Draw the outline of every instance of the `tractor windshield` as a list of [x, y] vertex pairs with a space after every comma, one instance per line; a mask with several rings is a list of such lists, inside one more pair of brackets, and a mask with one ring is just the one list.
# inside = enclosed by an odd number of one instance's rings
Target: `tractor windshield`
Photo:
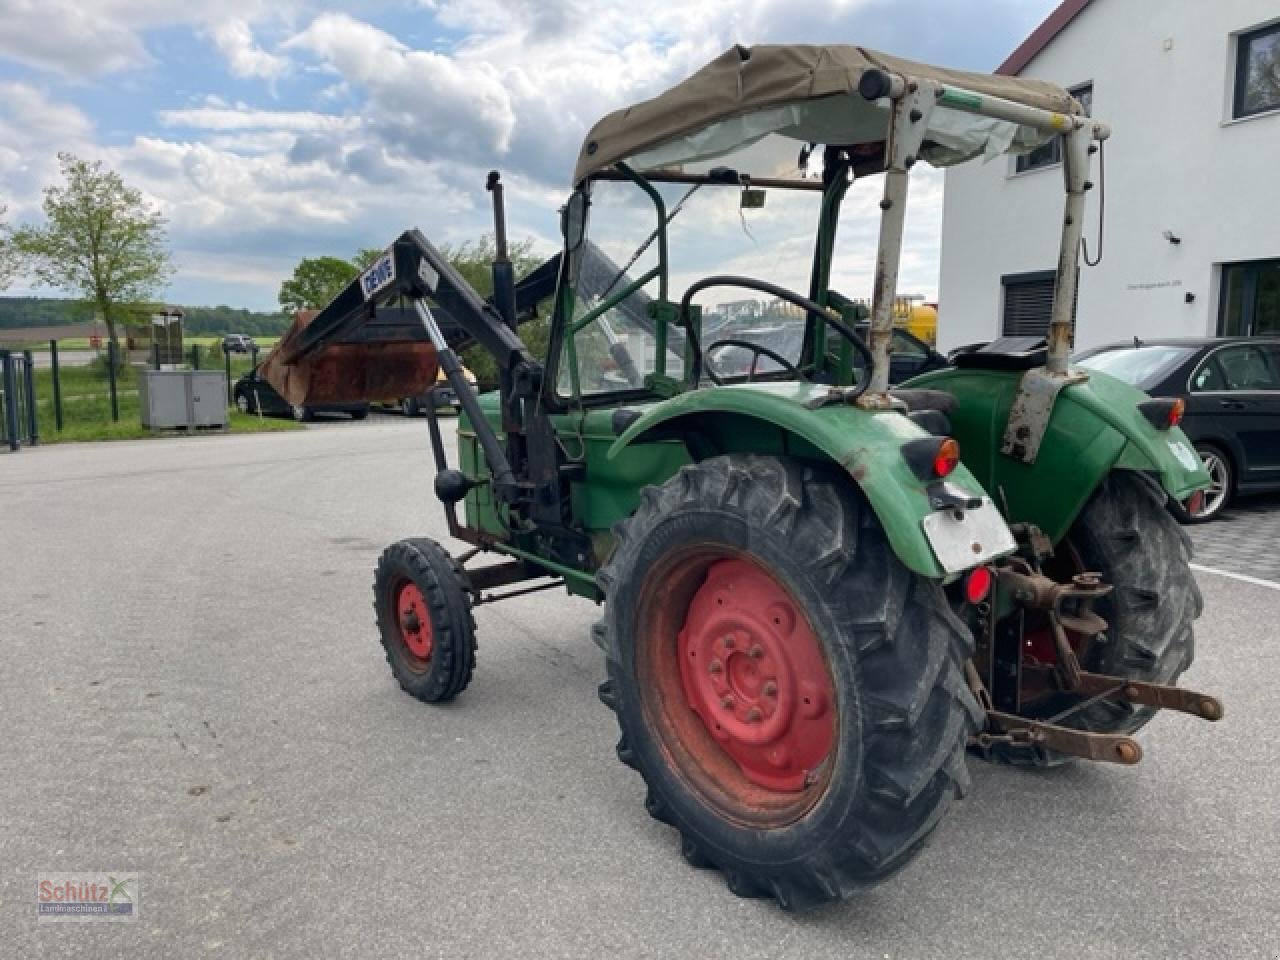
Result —
[[[732, 183], [651, 184], [662, 203], [662, 212], [641, 186], [629, 181], [598, 181], [592, 185], [589, 234], [572, 261], [574, 298], [557, 383], [560, 394], [585, 396], [646, 388], [646, 379], [655, 374], [683, 380], [686, 375], [686, 337], [678, 327], [667, 324], [662, 358], [658, 354], [660, 331], [650, 306], [660, 298], [662, 273], [667, 273], [667, 300], [677, 302], [691, 283], [711, 275], [732, 274], [765, 281], [808, 295], [813, 266], [814, 240], [822, 198], [817, 190], [751, 189], [736, 179]], [[702, 349], [723, 339], [758, 343], [798, 366], [805, 342], [806, 316], [802, 310], [771, 296], [729, 285], [703, 290], [692, 301], [701, 309]], [[716, 354], [716, 370], [724, 377], [745, 376], [752, 360], [751, 350], [727, 345]], [[767, 178], [777, 175], [785, 162], [796, 169], [798, 152], [793, 141], [759, 168]], [[763, 355], [756, 364], [755, 374], [777, 373], [783, 366]], [[662, 263], [662, 245], [655, 235], [664, 213], [666, 221], [666, 262]], [[766, 159], [758, 145], [755, 160]]]

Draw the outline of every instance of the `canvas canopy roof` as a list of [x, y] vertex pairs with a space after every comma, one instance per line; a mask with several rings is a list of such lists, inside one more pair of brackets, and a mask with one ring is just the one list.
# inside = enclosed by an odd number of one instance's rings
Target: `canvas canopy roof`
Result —
[[[656, 97], [607, 115], [592, 128], [583, 143], [575, 169], [574, 184], [623, 159], [644, 170], [711, 158], [774, 133], [802, 141], [844, 145], [883, 141], [889, 116], [884, 107], [861, 99], [857, 88], [864, 71], [875, 69], [931, 80], [985, 96], [992, 96], [1053, 112], [1079, 114], [1082, 107], [1063, 89], [1047, 82], [938, 68], [851, 45], [765, 45], [749, 47], [735, 46], [685, 80]], [[938, 106], [931, 120], [923, 159], [940, 167], [978, 156], [1029, 150], [1051, 136], [1026, 126]]]

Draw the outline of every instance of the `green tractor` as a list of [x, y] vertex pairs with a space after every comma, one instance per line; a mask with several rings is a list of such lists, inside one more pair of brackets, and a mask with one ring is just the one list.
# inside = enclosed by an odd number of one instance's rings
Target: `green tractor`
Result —
[[[1180, 429], [1181, 404], [1069, 366], [1074, 291], [1091, 155], [1110, 132], [1061, 89], [1041, 82], [948, 71], [848, 46], [736, 46], [666, 93], [603, 118], [585, 138], [562, 215], [563, 253], [517, 285], [506, 257], [502, 183], [491, 174], [498, 253], [491, 301], [478, 296], [419, 231], [409, 231], [313, 321], [282, 341], [269, 374], [287, 397], [415, 393], [439, 362], [460, 400], [456, 460], [449, 465], [438, 419], [429, 411], [436, 484], [451, 536], [475, 548], [457, 557], [429, 538], [402, 541], [384, 551], [374, 583], [377, 623], [392, 672], [405, 691], [428, 703], [458, 697], [474, 672], [473, 605], [555, 587], [604, 605], [594, 633], [608, 672], [599, 697], [618, 717], [618, 757], [645, 779], [649, 814], [677, 829], [688, 862], [722, 871], [733, 892], [800, 908], [844, 897], [885, 878], [911, 858], [968, 784], [967, 756], [1042, 768], [1072, 758], [1135, 764], [1143, 751], [1131, 736], [1162, 707], [1217, 721], [1220, 701], [1173, 685], [1193, 659], [1193, 622], [1202, 610], [1187, 540], [1164, 506], [1193, 497], [1209, 480]], [[920, 160], [935, 167], [1029, 150], [1061, 136], [1066, 191], [1057, 282], [1047, 343], [995, 342], [902, 385], [891, 384], [893, 317], [910, 171]], [[864, 177], [881, 177], [878, 248], [855, 261], [838, 239], [842, 202]], [[479, 397], [465, 379], [454, 348], [474, 341], [496, 358], [501, 389]], [[544, 296], [553, 300], [548, 356], [532, 357], [518, 336], [519, 320]], [[842, 278], [872, 286], [870, 314], [832, 286]], [[432, 359], [418, 374], [396, 358]], [[481, 552], [504, 559], [474, 566]]]

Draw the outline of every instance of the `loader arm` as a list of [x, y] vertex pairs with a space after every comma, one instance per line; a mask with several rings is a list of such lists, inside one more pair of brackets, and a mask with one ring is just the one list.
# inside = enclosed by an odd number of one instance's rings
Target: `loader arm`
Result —
[[[428, 343], [428, 336], [413, 312], [400, 305], [401, 300], [429, 299], [438, 323], [452, 347], [472, 339], [492, 354], [504, 370], [533, 360], [517, 336], [505, 325], [491, 302], [480, 296], [418, 229], [407, 230], [368, 268], [343, 289], [294, 337], [286, 338], [279, 347], [281, 363], [292, 364], [330, 345], [354, 342], [395, 342]], [[538, 302], [530, 297], [544, 297], [553, 291], [559, 256], [535, 270], [524, 284], [526, 311]], [[517, 312], [521, 308], [520, 286], [517, 286]], [[385, 318], [394, 322], [377, 322]]]

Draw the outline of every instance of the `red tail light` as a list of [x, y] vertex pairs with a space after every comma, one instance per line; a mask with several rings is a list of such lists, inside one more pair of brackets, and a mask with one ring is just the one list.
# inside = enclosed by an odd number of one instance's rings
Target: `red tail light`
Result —
[[922, 482], [930, 483], [939, 478], [944, 478], [953, 472], [960, 461], [960, 450], [958, 442], [954, 438], [930, 436], [908, 441], [902, 445], [901, 454], [913, 472]]
[[1185, 400], [1181, 398], [1160, 398], [1147, 400], [1138, 404], [1138, 409], [1153, 426], [1160, 430], [1166, 430], [1178, 426], [1181, 422], [1185, 412]]
[[964, 592], [967, 603], [976, 604], [986, 599], [990, 592], [993, 582], [993, 577], [989, 568], [984, 566], [973, 569], [966, 577], [964, 583]]
[[938, 477], [945, 477], [954, 471], [960, 460], [960, 450], [957, 440], [948, 437], [943, 439], [934, 456], [932, 465], [934, 475]]

